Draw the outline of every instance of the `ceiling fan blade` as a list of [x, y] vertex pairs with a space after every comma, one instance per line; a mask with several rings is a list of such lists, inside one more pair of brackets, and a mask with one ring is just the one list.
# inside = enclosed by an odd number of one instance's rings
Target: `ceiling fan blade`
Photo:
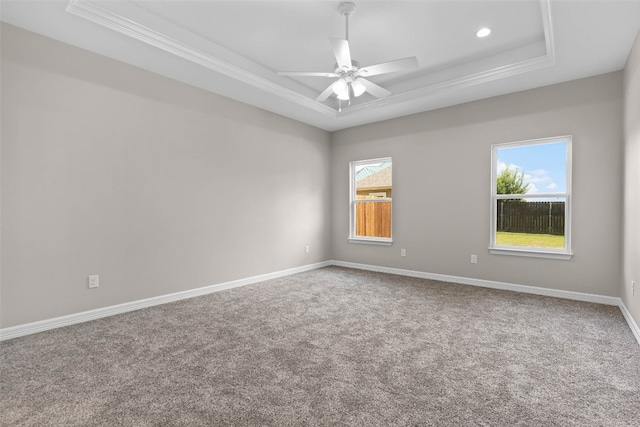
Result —
[[363, 78], [356, 79], [363, 85], [370, 94], [378, 98], [384, 98], [390, 96], [391, 92], [372, 82]]
[[409, 58], [400, 59], [361, 68], [358, 70], [358, 74], [364, 77], [368, 77], [381, 74], [417, 69], [419, 67], [418, 62], [416, 57], [407, 57]]
[[335, 82], [330, 85], [320, 94], [318, 96], [315, 100], [317, 102], [322, 102], [326, 100], [329, 96], [333, 94], [333, 85]]
[[339, 77], [339, 75], [335, 73], [321, 72], [307, 72], [287, 71], [280, 71], [276, 73], [281, 76], [297, 76], [320, 77], [333, 77], [331, 78]]
[[341, 39], [332, 38], [330, 39], [338, 67], [339, 67], [345, 70], [350, 70], [352, 67], [352, 61], [348, 41]]

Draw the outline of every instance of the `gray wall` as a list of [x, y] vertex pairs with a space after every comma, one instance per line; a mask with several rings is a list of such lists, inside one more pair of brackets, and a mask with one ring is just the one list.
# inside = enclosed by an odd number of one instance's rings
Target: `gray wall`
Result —
[[[330, 135], [326, 132], [7, 25], [2, 24], [2, 290], [0, 323], [3, 328], [30, 322], [329, 260]], [[100, 274], [100, 289], [87, 290], [87, 275]], [[311, 254], [305, 254], [304, 246], [311, 246]]]
[[[623, 274], [620, 291], [620, 296], [635, 320], [636, 324], [640, 325], [640, 34], [639, 32], [624, 71], [624, 99], [625, 103], [624, 126], [625, 131], [624, 204]], [[635, 280], [635, 296], [631, 291], [631, 280]]]
[[[612, 296], [617, 296], [621, 273], [621, 231], [622, 179], [621, 175], [623, 139], [622, 132], [623, 96], [622, 71], [596, 77], [570, 82], [336, 132], [332, 141], [332, 183], [333, 211], [332, 256], [337, 260], [479, 279]], [[567, 261], [488, 254], [491, 144], [563, 135], [573, 134], [573, 198], [572, 237], [574, 257]], [[386, 156], [393, 157], [393, 246], [348, 244], [348, 162]], [[470, 264], [470, 254], [478, 254], [478, 265]], [[400, 257], [400, 248], [407, 248], [407, 257]]]

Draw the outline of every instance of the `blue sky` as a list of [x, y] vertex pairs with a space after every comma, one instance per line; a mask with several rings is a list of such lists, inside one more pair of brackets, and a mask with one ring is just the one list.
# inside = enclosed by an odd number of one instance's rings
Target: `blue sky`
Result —
[[516, 169], [520, 172], [524, 172], [525, 182], [531, 184], [527, 194], [545, 193], [566, 192], [566, 142], [544, 144], [525, 145], [498, 148], [498, 176], [505, 168]]

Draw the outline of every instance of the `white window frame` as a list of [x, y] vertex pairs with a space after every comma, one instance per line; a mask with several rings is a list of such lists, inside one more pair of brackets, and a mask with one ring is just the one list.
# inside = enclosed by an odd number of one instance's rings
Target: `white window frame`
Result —
[[[393, 162], [391, 157], [355, 161], [349, 163], [350, 200], [349, 207], [349, 243], [358, 243], [382, 245], [391, 245], [393, 241], [393, 203], [392, 198], [384, 197], [360, 200], [356, 200], [356, 185], [355, 181], [356, 171], [356, 167], [363, 165], [387, 162]], [[369, 237], [356, 235], [356, 218], [355, 214], [356, 210], [356, 203], [379, 203], [381, 202], [391, 202], [391, 237]], [[392, 189], [393, 187], [393, 168], [392, 170]]]
[[[571, 218], [572, 206], [571, 201], [572, 135], [562, 136], [496, 144], [492, 144], [491, 167], [490, 230], [490, 242], [489, 251], [492, 254], [524, 256], [568, 260], [572, 258], [571, 243]], [[546, 198], [551, 197], [565, 197], [565, 248], [547, 248], [496, 245], [497, 209], [497, 200], [504, 199], [522, 198], [527, 199]], [[566, 187], [565, 192], [509, 195], [497, 195], [498, 159], [498, 150], [503, 148], [554, 143], [565, 142], [566, 146]]]

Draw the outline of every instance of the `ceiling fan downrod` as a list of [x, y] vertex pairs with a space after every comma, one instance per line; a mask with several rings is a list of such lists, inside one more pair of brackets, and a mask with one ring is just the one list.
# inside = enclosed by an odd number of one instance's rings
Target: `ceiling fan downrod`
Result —
[[[361, 95], [361, 92], [356, 96], [352, 87], [352, 82], [355, 80], [352, 75], [353, 73], [351, 69], [348, 76], [342, 69], [341, 71], [341, 76], [339, 81], [334, 86], [334, 92], [338, 97], [338, 111], [342, 112], [342, 102], [343, 100], [347, 101], [347, 105], [350, 106], [352, 97]], [[339, 11], [345, 18], [345, 41], [349, 43], [349, 19], [355, 11], [356, 7], [353, 2], [344, 2], [339, 4]], [[351, 60], [352, 66], [355, 61]], [[344, 82], [341, 86], [337, 85]]]
[[344, 2], [339, 5], [339, 10], [341, 14], [345, 16], [345, 40], [349, 41], [349, 19], [355, 11], [356, 7], [354, 3], [350, 2]]

